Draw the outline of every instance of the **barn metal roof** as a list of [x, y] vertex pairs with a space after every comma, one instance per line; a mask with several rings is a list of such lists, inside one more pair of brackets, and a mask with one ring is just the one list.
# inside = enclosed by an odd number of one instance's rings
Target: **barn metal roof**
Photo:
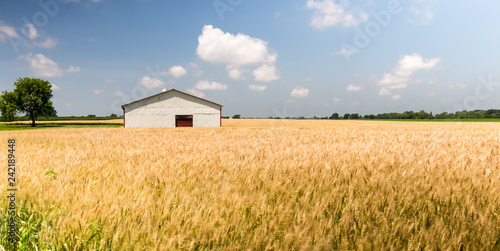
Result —
[[159, 93], [154, 95], [137, 100], [121, 106], [123, 110], [125, 106], [142, 101], [147, 99], [161, 95], [169, 92], [174, 91], [190, 96], [207, 102], [217, 105], [221, 107], [223, 107], [223, 106], [214, 102], [198, 97], [181, 91], [174, 89], [170, 89], [170, 90]]

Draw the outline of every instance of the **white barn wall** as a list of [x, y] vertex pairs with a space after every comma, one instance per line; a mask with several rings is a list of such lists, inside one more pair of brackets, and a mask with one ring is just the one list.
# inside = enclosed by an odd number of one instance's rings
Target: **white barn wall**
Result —
[[193, 115], [193, 127], [220, 127], [221, 106], [174, 90], [167, 92], [123, 106], [125, 118], [125, 127], [175, 127], [175, 115]]

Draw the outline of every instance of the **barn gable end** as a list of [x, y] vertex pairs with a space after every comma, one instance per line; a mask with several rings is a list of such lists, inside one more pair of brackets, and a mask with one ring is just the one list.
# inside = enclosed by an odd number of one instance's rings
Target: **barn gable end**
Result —
[[189, 120], [191, 117], [193, 127], [220, 127], [221, 109], [222, 105], [203, 99], [191, 95], [183, 92], [173, 89], [121, 106], [124, 111], [125, 127], [167, 127], [186, 126], [190, 125]]

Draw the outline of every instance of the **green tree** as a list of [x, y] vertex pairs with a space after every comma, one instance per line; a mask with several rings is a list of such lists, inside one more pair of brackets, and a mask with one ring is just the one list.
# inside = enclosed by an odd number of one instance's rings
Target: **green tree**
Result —
[[234, 115], [232, 118], [235, 119], [240, 119], [241, 117], [241, 115], [239, 114]]
[[420, 112], [416, 113], [416, 118], [419, 119], [427, 119], [429, 118], [429, 114], [426, 112], [424, 111], [426, 110], [421, 110]]
[[343, 117], [343, 119], [350, 119], [351, 117], [352, 116], [348, 113], [346, 113]]
[[338, 113], [334, 113], [328, 118], [331, 119], [339, 119], [339, 114]]
[[35, 119], [41, 116], [53, 116], [57, 114], [50, 99], [53, 97], [52, 93], [51, 84], [45, 80], [33, 78], [20, 78], [14, 83], [15, 87], [12, 93], [4, 92], [2, 95], [2, 107], [9, 107], [10, 110], [6, 110], [6, 113], [1, 112], [5, 119], [18, 112], [24, 113], [29, 117], [32, 122], [31, 126], [35, 127]]
[[3, 91], [0, 95], [0, 111], [2, 114], [3, 119], [6, 121], [13, 121], [17, 115], [18, 113], [18, 109], [16, 103], [16, 97], [14, 93], [12, 92]]

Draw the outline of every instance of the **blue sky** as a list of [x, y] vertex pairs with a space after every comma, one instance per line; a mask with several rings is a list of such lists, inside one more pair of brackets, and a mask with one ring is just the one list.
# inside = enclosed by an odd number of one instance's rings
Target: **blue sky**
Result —
[[241, 114], [246, 117], [328, 116], [335, 112], [369, 114], [410, 110], [439, 112], [499, 108], [500, 86], [500, 34], [498, 30], [500, 1], [394, 0], [385, 1], [313, 0], [266, 1], [258, 0], [174, 1], [139, 0], [43, 0], [37, 1], [7, 0], [0, 3], [0, 89], [10, 91], [18, 77], [35, 77], [49, 80], [54, 86], [53, 90], [55, 107], [60, 116], [95, 114], [99, 115], [122, 114], [120, 105], [172, 88], [191, 93], [224, 105], [223, 115]]

